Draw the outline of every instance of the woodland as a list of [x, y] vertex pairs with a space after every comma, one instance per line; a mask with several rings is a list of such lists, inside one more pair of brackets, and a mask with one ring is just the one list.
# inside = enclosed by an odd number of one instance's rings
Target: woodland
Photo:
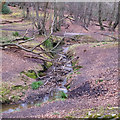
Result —
[[113, 2], [0, 2], [1, 19], [0, 22], [0, 53], [1, 73], [0, 90], [1, 116], [4, 120], [13, 119], [24, 118], [28, 119], [43, 118], [47, 119], [52, 118], [52, 119], [61, 118], [65, 120], [92, 118], [97, 118], [102, 119], [107, 118], [116, 120], [120, 119], [119, 94], [119, 57], [120, 11], [120, 2]]

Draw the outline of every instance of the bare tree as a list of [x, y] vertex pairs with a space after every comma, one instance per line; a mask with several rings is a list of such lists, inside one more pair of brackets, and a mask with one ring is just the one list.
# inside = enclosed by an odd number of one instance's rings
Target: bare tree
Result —
[[120, 1], [119, 3], [118, 9], [119, 13], [119, 21], [118, 30], [118, 34], [119, 36], [118, 37], [120, 41]]
[[111, 31], [112, 24], [114, 20], [115, 11], [116, 7], [116, 2], [114, 2], [114, 5], [113, 10], [110, 16], [109, 27], [109, 31]]
[[102, 23], [102, 4], [103, 3], [99, 2], [99, 9], [98, 13], [99, 15], [98, 19], [100, 27], [101, 30], [105, 30]]
[[89, 13], [88, 20], [86, 24], [86, 27], [88, 27], [92, 18], [93, 6], [95, 4], [91, 3], [90, 5], [90, 9]]
[[42, 22], [42, 26], [43, 34], [46, 32], [45, 25], [47, 16], [45, 15], [47, 14], [48, 2], [44, 3], [44, 14]]
[[62, 25], [64, 21], [65, 20], [61, 18], [64, 18], [64, 5], [66, 5], [62, 2], [60, 3], [59, 4], [59, 11], [58, 14], [60, 23], [59, 21], [58, 26], [59, 32], [61, 29], [61, 25]]
[[112, 27], [112, 30], [115, 31], [115, 28], [118, 26], [119, 22], [119, 18], [120, 20], [119, 16], [120, 8], [119, 9], [120, 5], [119, 4], [120, 4], [119, 2], [118, 6], [118, 12], [117, 12], [115, 21]]
[[54, 4], [54, 17], [55, 21], [54, 19], [54, 25], [53, 30], [54, 32], [58, 31], [57, 24], [57, 5], [55, 1]]

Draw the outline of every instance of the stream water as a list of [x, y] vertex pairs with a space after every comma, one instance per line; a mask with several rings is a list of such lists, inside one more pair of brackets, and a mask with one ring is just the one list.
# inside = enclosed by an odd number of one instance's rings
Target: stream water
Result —
[[[16, 104], [14, 105], [15, 104], [9, 105], [11, 104], [7, 105], [2, 105], [2, 113], [10, 113], [15, 111], [19, 111], [29, 108], [36, 106], [39, 106], [40, 104], [48, 101], [57, 99], [58, 95], [59, 92], [62, 91], [67, 94], [67, 92], [68, 92], [66, 87], [65, 86], [67, 78], [65, 77], [63, 81], [61, 82], [61, 86], [59, 86], [53, 91], [48, 94], [45, 94], [44, 97], [41, 98], [37, 101], [32, 102], [28, 104], [26, 103], [17, 104], [16, 106]], [[58, 58], [62, 56], [63, 56], [62, 59], [66, 61], [70, 60], [67, 58], [66, 53], [68, 51], [68, 47], [62, 47], [62, 55], [61, 53], [59, 54], [58, 52], [57, 57]], [[71, 63], [67, 63], [65, 67], [65, 68], [68, 72], [66, 73], [68, 74], [72, 72], [73, 72], [72, 66]]]

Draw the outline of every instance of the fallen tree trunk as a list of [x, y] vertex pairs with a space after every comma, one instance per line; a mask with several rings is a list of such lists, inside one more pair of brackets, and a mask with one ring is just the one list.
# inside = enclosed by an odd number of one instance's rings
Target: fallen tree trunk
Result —
[[15, 23], [20, 22], [21, 22], [25, 19], [22, 19], [18, 20], [11, 21], [7, 20], [2, 20], [2, 22], [0, 24], [7, 24], [17, 22]]
[[[109, 28], [109, 26], [105, 25], [101, 25], [104, 27]], [[96, 26], [101, 26], [99, 24], [95, 23]]]

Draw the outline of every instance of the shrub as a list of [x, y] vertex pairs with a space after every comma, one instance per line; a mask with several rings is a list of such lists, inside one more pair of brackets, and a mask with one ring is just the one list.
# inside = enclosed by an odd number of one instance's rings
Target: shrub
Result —
[[43, 82], [41, 81], [36, 81], [38, 82], [33, 82], [31, 85], [31, 86], [33, 90], [38, 89], [42, 84], [43, 86]]
[[2, 14], [8, 14], [12, 13], [10, 9], [7, 5], [8, 4], [4, 4], [2, 7]]

